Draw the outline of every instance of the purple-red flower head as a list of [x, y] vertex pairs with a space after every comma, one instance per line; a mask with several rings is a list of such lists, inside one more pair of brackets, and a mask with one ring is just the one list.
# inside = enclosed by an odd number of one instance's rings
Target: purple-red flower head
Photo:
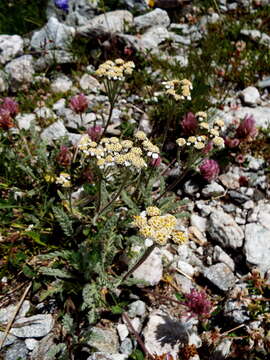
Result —
[[67, 146], [62, 145], [60, 148], [60, 152], [58, 154], [56, 159], [59, 164], [66, 167], [70, 165], [72, 161], [72, 154], [69, 150]]
[[200, 172], [203, 178], [208, 181], [210, 182], [215, 179], [216, 179], [219, 174], [220, 170], [218, 163], [214, 160], [210, 159], [205, 159], [199, 167]]
[[192, 112], [188, 112], [183, 118], [182, 122], [181, 120], [181, 124], [184, 134], [187, 135], [194, 135], [198, 126], [198, 121], [197, 121], [195, 116]]
[[241, 139], [250, 139], [256, 137], [258, 131], [255, 125], [256, 122], [255, 121], [254, 117], [251, 115], [245, 115], [244, 119], [242, 120], [240, 124], [236, 130], [236, 135]]
[[99, 140], [103, 132], [103, 128], [99, 125], [98, 125], [91, 127], [87, 129], [87, 132], [92, 141], [96, 141]]
[[88, 101], [87, 97], [83, 94], [82, 93], [77, 95], [76, 95], [71, 98], [69, 105], [72, 110], [77, 113], [82, 113], [86, 111], [88, 107]]
[[0, 108], [0, 128], [2, 128], [4, 130], [8, 130], [13, 127], [15, 126], [12, 119], [10, 114], [9, 111], [4, 109]]
[[9, 97], [5, 97], [3, 101], [0, 106], [0, 108], [5, 110], [9, 112], [10, 116], [13, 117], [18, 114], [19, 110], [19, 106], [17, 102], [11, 98]]
[[197, 291], [197, 290], [193, 288], [189, 294], [185, 294], [185, 298], [186, 298], [185, 302], [183, 303], [188, 309], [188, 310], [191, 314], [191, 316], [206, 317], [210, 315], [212, 308], [212, 304], [207, 295], [204, 291]]

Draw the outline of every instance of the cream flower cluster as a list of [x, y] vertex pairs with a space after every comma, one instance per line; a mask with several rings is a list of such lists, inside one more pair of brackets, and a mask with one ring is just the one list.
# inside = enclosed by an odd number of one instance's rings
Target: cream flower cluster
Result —
[[125, 61], [119, 58], [114, 61], [109, 60], [99, 66], [95, 73], [96, 76], [110, 80], [123, 80], [125, 79], [125, 75], [131, 75], [135, 66], [134, 62], [132, 61], [125, 62]]
[[185, 146], [185, 145], [189, 146], [193, 146], [196, 150], [201, 150], [211, 141], [215, 147], [216, 146], [220, 148], [224, 147], [224, 139], [220, 136], [220, 132], [224, 126], [224, 121], [221, 119], [215, 119], [212, 124], [206, 123], [207, 118], [207, 114], [204, 112], [199, 112], [194, 115], [199, 121], [199, 128], [203, 131], [207, 131], [203, 134], [198, 136], [191, 136], [186, 139], [184, 138], [180, 138], [176, 140], [177, 145], [181, 147]]
[[59, 176], [60, 177], [57, 177], [55, 182], [63, 187], [67, 188], [71, 187], [70, 175], [67, 173], [61, 172]]
[[129, 167], [132, 169], [140, 170], [147, 167], [147, 163], [145, 160], [146, 156], [154, 157], [154, 154], [159, 153], [159, 149], [149, 141], [145, 134], [145, 139], [141, 145], [137, 147], [138, 133], [135, 134], [135, 141], [127, 140], [121, 140], [116, 137], [109, 138], [105, 137], [101, 139], [99, 144], [91, 140], [87, 134], [83, 135], [78, 145], [78, 149], [82, 151], [86, 156], [95, 157], [97, 160], [97, 166], [103, 169], [113, 166], [120, 166]]
[[162, 82], [163, 87], [164, 86], [166, 90], [166, 94], [168, 94], [172, 96], [176, 101], [183, 100], [188, 99], [186, 100], [191, 100], [191, 96], [192, 84], [189, 80], [185, 79], [181, 80], [173, 79], [173, 80]]
[[133, 218], [133, 225], [139, 228], [139, 233], [146, 239], [154, 242], [160, 245], [164, 245], [171, 239], [177, 244], [181, 244], [187, 241], [187, 237], [183, 231], [176, 230], [177, 220], [174, 216], [169, 214], [161, 215], [160, 209], [154, 206], [146, 207], [146, 211], [142, 212], [141, 215], [135, 216]]
[[137, 131], [134, 135], [135, 139], [139, 141], [142, 141], [142, 146], [148, 157], [155, 159], [159, 158], [159, 155], [160, 151], [158, 147], [159, 146], [154, 145], [147, 137], [145, 133], [142, 131]]

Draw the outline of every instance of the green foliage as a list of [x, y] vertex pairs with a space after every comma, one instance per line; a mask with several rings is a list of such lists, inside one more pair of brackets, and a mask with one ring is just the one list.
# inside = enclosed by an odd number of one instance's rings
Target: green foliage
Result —
[[35, 0], [13, 0], [9, 1], [0, 1], [0, 33], [5, 34], [13, 34], [24, 35], [29, 32], [34, 30], [38, 27], [42, 27], [42, 26], [46, 21], [46, 14], [45, 10], [47, 6], [48, 0], [39, 0], [38, 2]]
[[57, 221], [61, 227], [64, 233], [67, 237], [71, 237], [73, 234], [72, 221], [63, 208], [58, 207], [54, 206], [52, 209], [55, 217]]

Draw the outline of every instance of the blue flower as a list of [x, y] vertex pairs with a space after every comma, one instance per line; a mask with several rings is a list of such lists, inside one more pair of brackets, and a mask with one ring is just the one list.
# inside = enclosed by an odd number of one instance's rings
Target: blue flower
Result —
[[68, 1], [70, 0], [54, 0], [55, 6], [62, 10], [67, 11], [68, 11], [69, 6], [68, 5]]

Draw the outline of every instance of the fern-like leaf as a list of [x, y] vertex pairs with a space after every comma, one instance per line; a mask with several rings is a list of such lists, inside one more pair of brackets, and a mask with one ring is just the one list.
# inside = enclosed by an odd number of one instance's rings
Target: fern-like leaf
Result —
[[54, 206], [53, 208], [53, 212], [56, 219], [64, 233], [67, 237], [71, 237], [73, 234], [72, 221], [63, 209], [63, 208], [58, 207]]

